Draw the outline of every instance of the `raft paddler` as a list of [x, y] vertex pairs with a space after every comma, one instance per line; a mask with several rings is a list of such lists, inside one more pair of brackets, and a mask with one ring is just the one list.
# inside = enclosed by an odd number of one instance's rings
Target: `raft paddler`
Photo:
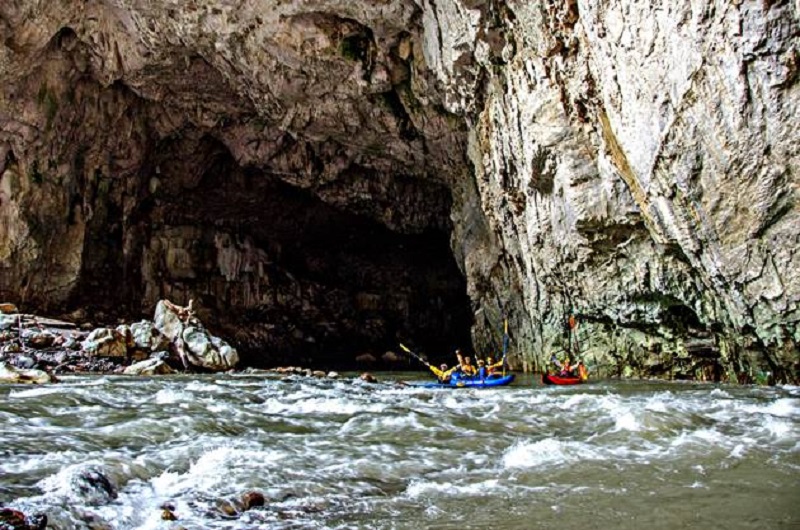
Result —
[[580, 359], [577, 364], [578, 374], [581, 380], [583, 381], [587, 381], [588, 379], [588, 371], [586, 367]]
[[493, 356], [488, 356], [486, 360], [486, 367], [487, 375], [491, 375], [495, 373], [497, 369], [503, 367], [503, 359], [495, 363], [493, 361]]
[[479, 359], [477, 362], [477, 375], [479, 379], [483, 380], [487, 378], [489, 374], [484, 360]]
[[452, 368], [448, 369], [447, 364], [442, 363], [438, 368], [430, 364], [427, 364], [428, 368], [436, 375], [439, 382], [443, 384], [449, 384], [452, 374], [458, 366], [457, 365]]
[[477, 375], [478, 371], [475, 366], [471, 364], [471, 360], [469, 356], [465, 356], [463, 365], [461, 365], [461, 371], [467, 376], [473, 376]]

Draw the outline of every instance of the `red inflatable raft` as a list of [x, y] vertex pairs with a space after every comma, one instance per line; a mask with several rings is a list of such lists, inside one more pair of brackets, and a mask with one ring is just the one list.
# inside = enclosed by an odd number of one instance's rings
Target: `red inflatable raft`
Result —
[[542, 375], [542, 383], [546, 385], [572, 385], [585, 383], [586, 381], [577, 376], [561, 376], [544, 373]]

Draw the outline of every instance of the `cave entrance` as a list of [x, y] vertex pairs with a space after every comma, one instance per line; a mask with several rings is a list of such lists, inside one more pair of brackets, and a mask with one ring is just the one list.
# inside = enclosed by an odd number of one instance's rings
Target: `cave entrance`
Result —
[[[373, 368], [419, 368], [417, 361], [386, 362], [385, 352], [399, 352], [398, 342], [410, 343], [435, 361], [470, 343], [471, 310], [464, 279], [449, 248], [451, 194], [444, 185], [396, 174], [368, 186], [358, 180], [379, 178], [371, 174], [343, 176], [336, 183], [304, 189], [285, 182], [286, 176], [251, 167], [240, 167], [225, 148], [211, 138], [202, 138], [189, 150], [166, 145], [153, 161], [160, 173], [156, 200], [141, 201], [148, 211], [139, 214], [145, 247], [142, 260], [144, 298], [150, 305], [163, 296], [185, 304], [190, 296], [204, 312], [200, 316], [239, 348], [244, 365], [260, 367], [288, 364], [340, 369], [364, 368], [363, 355], [376, 359]], [[201, 178], [188, 178], [185, 166], [174, 158], [177, 152], [189, 152], [204, 164]], [[395, 217], [410, 214], [426, 220], [409, 228]], [[426, 199], [415, 205], [414, 196]]]

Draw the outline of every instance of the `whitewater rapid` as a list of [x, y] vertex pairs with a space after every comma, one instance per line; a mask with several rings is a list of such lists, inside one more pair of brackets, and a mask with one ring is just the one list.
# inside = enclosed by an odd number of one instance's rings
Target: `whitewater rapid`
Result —
[[[573, 387], [545, 387], [523, 377], [513, 387], [489, 389], [427, 389], [402, 386], [397, 380], [425, 377], [421, 374], [379, 374], [380, 384], [369, 384], [352, 377], [336, 380], [258, 374], [192, 377], [72, 377], [59, 384], [42, 387], [0, 386], [0, 503], [26, 513], [46, 513], [53, 528], [175, 529], [316, 528], [672, 528], [797, 528], [800, 518], [800, 387], [738, 387], [688, 383], [602, 382]], [[223, 509], [253, 490], [266, 496], [266, 505], [232, 513]], [[107, 478], [110, 489], [86, 486], [87, 471]], [[165, 505], [176, 515], [177, 521], [162, 520]]]

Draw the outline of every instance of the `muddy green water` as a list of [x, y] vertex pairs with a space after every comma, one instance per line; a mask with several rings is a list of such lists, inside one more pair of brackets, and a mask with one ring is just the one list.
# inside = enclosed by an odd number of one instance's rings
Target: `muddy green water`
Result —
[[[52, 528], [176, 529], [329, 528], [411, 529], [516, 528], [602, 529], [749, 528], [799, 528], [800, 520], [800, 388], [735, 387], [692, 384], [603, 381], [575, 387], [545, 387], [526, 377], [507, 388], [442, 390], [402, 387], [393, 381], [425, 378], [423, 373], [377, 374], [382, 383], [368, 384], [349, 378], [334, 381], [261, 374], [169, 378], [73, 377], [47, 387], [0, 386], [0, 504], [29, 512], [47, 513]], [[218, 507], [253, 489], [268, 497], [266, 506], [227, 517]], [[117, 495], [85, 480], [88, 471], [106, 476]], [[170, 502], [179, 521], [162, 521], [160, 505]]]

